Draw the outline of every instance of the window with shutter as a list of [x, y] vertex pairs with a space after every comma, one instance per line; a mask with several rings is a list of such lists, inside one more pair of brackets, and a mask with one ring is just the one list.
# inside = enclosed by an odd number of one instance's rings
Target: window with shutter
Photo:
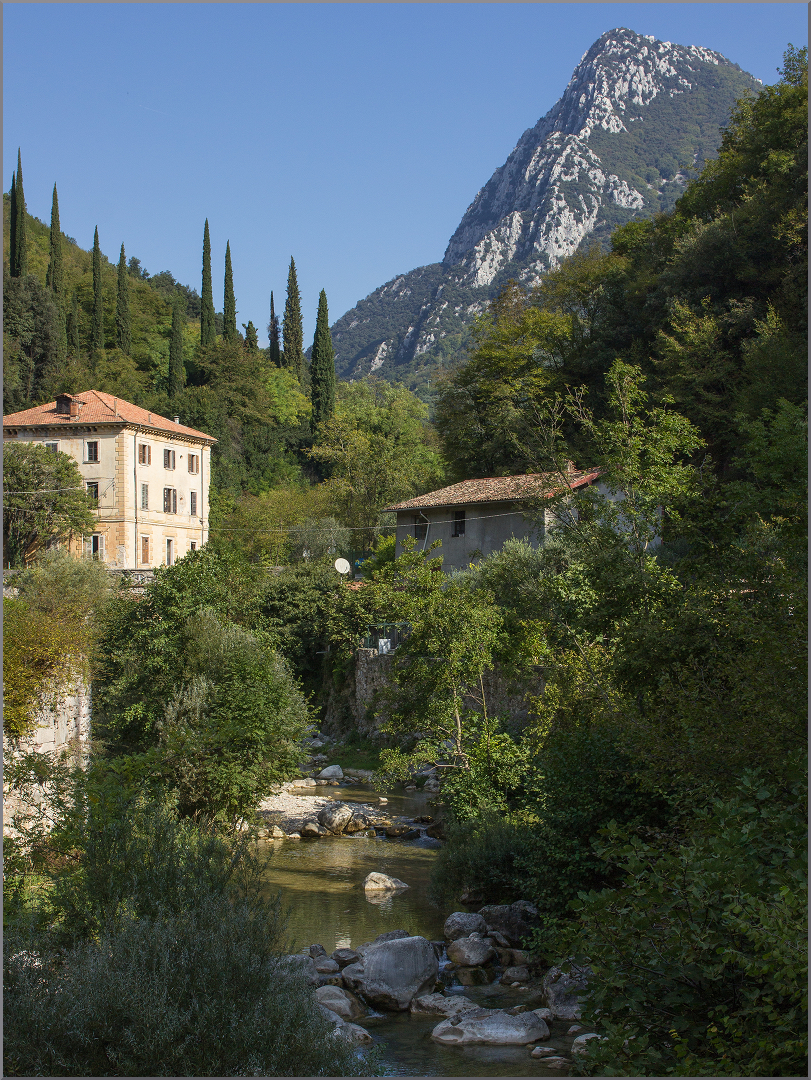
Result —
[[174, 449], [164, 448], [164, 468], [167, 469], [174, 470], [175, 468], [176, 457]]
[[86, 444], [86, 462], [99, 462], [99, 446], [98, 441], [88, 441]]
[[193, 491], [190, 494], [190, 512], [192, 516], [197, 516], [197, 493]]
[[86, 490], [89, 497], [96, 503], [98, 502], [99, 492], [99, 487], [98, 482], [86, 482]]
[[139, 444], [139, 464], [146, 465], [151, 465], [151, 447], [147, 444]]
[[195, 454], [188, 454], [188, 469], [189, 473], [195, 474], [199, 473], [199, 455]]
[[177, 493], [176, 489], [172, 489], [172, 513], [175, 514], [177, 513]]
[[142, 535], [141, 540], [141, 562], [145, 564], [149, 562], [149, 537], [146, 535]]
[[172, 489], [168, 488], [164, 488], [163, 495], [163, 510], [165, 514], [171, 512], [171, 493]]
[[148, 495], [148, 484], [141, 484], [141, 509], [146, 510], [149, 508]]

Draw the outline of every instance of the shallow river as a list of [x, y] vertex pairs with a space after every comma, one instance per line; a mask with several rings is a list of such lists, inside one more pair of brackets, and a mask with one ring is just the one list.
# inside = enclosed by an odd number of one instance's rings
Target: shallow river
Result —
[[[283, 904], [289, 911], [288, 929], [293, 951], [319, 942], [329, 954], [338, 947], [357, 947], [389, 930], [402, 929], [430, 940], [442, 939], [444, 922], [449, 912], [430, 903], [427, 886], [437, 849], [421, 846], [421, 842], [343, 836], [316, 840], [288, 841], [268, 845], [272, 852], [267, 877], [270, 886], [281, 891]], [[381, 1075], [422, 1076], [568, 1076], [567, 1070], [545, 1070], [540, 1060], [530, 1058], [527, 1047], [443, 1047], [429, 1038], [432, 1030], [441, 1018], [413, 1019], [406, 1013], [362, 1020], [381, 1051]], [[527, 1001], [528, 993], [495, 985], [452, 989], [485, 1006], [504, 1008]], [[382, 872], [406, 881], [410, 888], [392, 896], [368, 899], [361, 886], [370, 871]], [[431, 812], [426, 794], [394, 792], [388, 795], [385, 810], [393, 815], [417, 815]], [[375, 793], [365, 788], [329, 788], [329, 795], [344, 801], [376, 802]], [[573, 1040], [564, 1036], [569, 1023], [553, 1025], [551, 1039], [544, 1044], [566, 1051]], [[324, 788], [316, 788], [312, 794], [324, 795]]]

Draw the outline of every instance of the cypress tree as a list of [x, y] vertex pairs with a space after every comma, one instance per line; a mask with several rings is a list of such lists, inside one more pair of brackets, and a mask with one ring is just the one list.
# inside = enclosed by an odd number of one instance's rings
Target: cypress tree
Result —
[[28, 260], [26, 226], [26, 213], [21, 162], [21, 154], [18, 147], [18, 162], [15, 186], [15, 236], [14, 259], [15, 272], [12, 276], [23, 277], [28, 273]]
[[301, 379], [304, 371], [303, 340], [303, 328], [300, 297], [294, 260], [291, 256], [288, 278], [287, 295], [283, 319], [284, 364], [289, 368]]
[[201, 346], [214, 344], [216, 337], [216, 330], [211, 271], [211, 250], [208, 220], [206, 218], [204, 230], [203, 257], [202, 291], [201, 296]]
[[79, 311], [77, 295], [75, 290], [72, 296], [71, 307], [67, 317], [67, 330], [68, 348], [70, 357], [78, 363], [80, 356], [79, 317]]
[[128, 290], [128, 270], [126, 261], [124, 244], [122, 242], [118, 267], [116, 321], [117, 345], [126, 355], [130, 355], [132, 351], [132, 340]]
[[17, 228], [16, 207], [16, 173], [12, 172], [12, 177], [10, 193], [10, 234], [9, 257], [9, 272], [11, 277], [15, 277], [19, 276], [16, 265], [16, 232]]
[[173, 306], [169, 361], [169, 371], [168, 392], [170, 397], [174, 397], [182, 391], [186, 381], [185, 369], [183, 359], [183, 347], [185, 315], [181, 299], [177, 297]]
[[335, 376], [334, 351], [330, 332], [326, 293], [323, 289], [320, 294], [316, 327], [313, 345], [310, 371], [311, 381], [312, 416], [311, 424], [313, 433], [332, 417], [335, 407]]
[[93, 294], [94, 295], [93, 310], [91, 328], [91, 358], [94, 364], [98, 360], [100, 353], [105, 348], [104, 335], [103, 304], [101, 267], [101, 256], [97, 226], [95, 230], [92, 258]]
[[225, 259], [224, 294], [223, 311], [223, 340], [232, 344], [238, 340], [238, 335], [236, 323], [236, 311], [230, 248], [230, 242], [227, 241]]
[[57, 189], [55, 184], [53, 189], [51, 218], [49, 242], [49, 264], [46, 279], [46, 284], [53, 292], [60, 308], [64, 309], [64, 283], [63, 254], [59, 214]]
[[270, 321], [268, 325], [269, 343], [269, 359], [272, 364], [277, 367], [282, 367], [282, 360], [280, 342], [280, 329], [278, 316], [275, 314], [273, 293], [271, 290], [270, 299]]
[[257, 331], [250, 319], [248, 324], [242, 324], [245, 331], [245, 348], [249, 351], [258, 351], [258, 336]]

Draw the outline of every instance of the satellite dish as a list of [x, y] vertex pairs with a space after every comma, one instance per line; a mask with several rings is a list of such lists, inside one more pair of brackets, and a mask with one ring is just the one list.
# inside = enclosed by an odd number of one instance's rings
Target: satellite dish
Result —
[[340, 574], [347, 574], [350, 570], [350, 564], [345, 558], [337, 558], [334, 564], [336, 571]]

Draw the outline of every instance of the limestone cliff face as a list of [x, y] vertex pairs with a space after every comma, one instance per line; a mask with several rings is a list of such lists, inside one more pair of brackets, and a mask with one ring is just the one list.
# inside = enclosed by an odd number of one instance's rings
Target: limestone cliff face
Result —
[[387, 283], [345, 315], [333, 328], [339, 375], [351, 378], [372, 372], [403, 379], [417, 389], [441, 363], [452, 361], [463, 347], [469, 323], [511, 277], [530, 285], [591, 239], [605, 244], [614, 226], [670, 208], [686, 186], [688, 171], [716, 151], [723, 126], [736, 99], [757, 88], [757, 81], [717, 53], [701, 47], [676, 45], [622, 29], [607, 32], [584, 54], [559, 102], [520, 138], [513, 152], [475, 197], [448, 244], [442, 263], [420, 268]]

